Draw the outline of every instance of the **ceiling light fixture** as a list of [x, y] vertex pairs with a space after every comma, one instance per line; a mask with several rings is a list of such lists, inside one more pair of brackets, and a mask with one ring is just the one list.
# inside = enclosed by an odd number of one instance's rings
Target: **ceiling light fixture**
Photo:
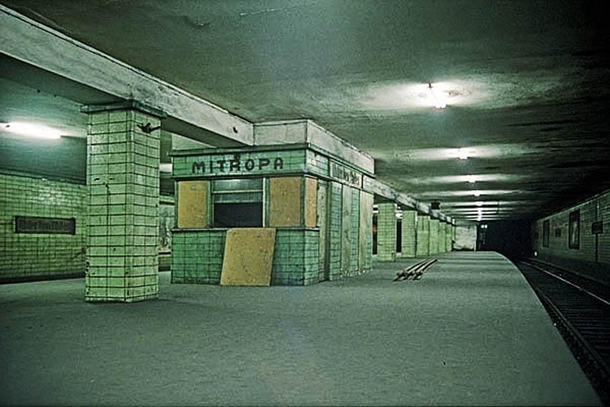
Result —
[[60, 132], [56, 129], [45, 126], [35, 124], [19, 122], [0, 123], [0, 128], [4, 131], [12, 133], [29, 137], [37, 138], [52, 139], [59, 139], [61, 136]]
[[170, 163], [161, 163], [159, 166], [160, 172], [172, 173], [172, 164]]
[[457, 153], [457, 158], [461, 160], [467, 160], [469, 157], [467, 150], [463, 148], [458, 148]]
[[428, 84], [428, 88], [432, 98], [434, 106], [437, 109], [445, 109], [446, 107], [446, 103], [440, 99], [439, 95], [437, 93], [433, 88], [433, 84], [429, 82]]

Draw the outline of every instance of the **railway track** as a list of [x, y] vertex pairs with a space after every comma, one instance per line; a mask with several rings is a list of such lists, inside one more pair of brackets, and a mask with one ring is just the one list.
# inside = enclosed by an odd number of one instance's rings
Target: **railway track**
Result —
[[605, 405], [610, 405], [610, 297], [608, 287], [565, 270], [545, 264], [522, 260], [515, 263], [534, 290], [566, 341], [582, 368]]

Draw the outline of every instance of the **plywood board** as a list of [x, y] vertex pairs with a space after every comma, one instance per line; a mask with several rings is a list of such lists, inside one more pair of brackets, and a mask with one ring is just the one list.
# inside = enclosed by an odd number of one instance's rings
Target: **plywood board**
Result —
[[319, 282], [328, 279], [328, 271], [329, 261], [327, 244], [328, 242], [328, 197], [328, 183], [324, 181], [318, 181], [317, 202], [317, 208], [318, 226], [320, 230], [319, 235]]
[[275, 228], [234, 228], [227, 231], [221, 278], [220, 284], [232, 286], [270, 286], [276, 230]]
[[297, 227], [301, 226], [301, 191], [302, 177], [275, 177], [270, 179], [269, 202], [269, 226], [274, 227]]
[[352, 188], [345, 185], [343, 185], [342, 194], [342, 222], [341, 245], [341, 271], [343, 276], [348, 276], [351, 268], [351, 258], [352, 240], [353, 238], [351, 229], [352, 225]]
[[359, 271], [368, 270], [372, 259], [372, 231], [373, 209], [374, 200], [373, 195], [364, 191], [360, 191], [360, 217], [359, 240], [360, 251], [359, 254]]
[[182, 181], [178, 182], [178, 197], [177, 201], [178, 211], [178, 217], [177, 222], [178, 228], [202, 228], [207, 227], [207, 211], [208, 189], [208, 181], [197, 180], [195, 181]]
[[305, 177], [305, 198], [304, 207], [305, 227], [314, 227], [318, 226], [317, 223], [317, 179], [309, 177]]

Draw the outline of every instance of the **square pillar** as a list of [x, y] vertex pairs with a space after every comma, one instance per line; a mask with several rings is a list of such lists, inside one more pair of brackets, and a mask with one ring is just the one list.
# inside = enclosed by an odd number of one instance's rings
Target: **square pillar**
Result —
[[453, 232], [452, 234], [453, 227], [451, 223], [446, 223], [445, 227], [446, 227], [445, 235], [446, 237], [446, 252], [450, 252], [452, 251], [453, 241]]
[[160, 120], [162, 113], [150, 108], [145, 108], [132, 100], [116, 104], [83, 106], [82, 111], [88, 114], [87, 161], [87, 182], [89, 193], [88, 238], [87, 255], [88, 267], [86, 277], [85, 301], [107, 301], [130, 302], [158, 298], [158, 255], [157, 250], [158, 228], [160, 137]]
[[439, 253], [439, 220], [430, 218], [430, 240], [429, 253], [430, 255]]
[[392, 203], [380, 203], [378, 206], [377, 229], [377, 259], [381, 261], [396, 261], [396, 247], [397, 229], [396, 208], [396, 204]]
[[438, 227], [439, 225], [438, 244], [438, 252], [441, 253], [445, 253], [446, 251], [446, 224], [443, 220], [439, 220]]
[[416, 257], [424, 257], [429, 255], [430, 223], [430, 219], [429, 215], [421, 214], [417, 216], [416, 249]]
[[451, 225], [451, 250], [452, 252], [455, 248], [455, 242], [457, 234], [457, 225]]
[[402, 228], [401, 232], [402, 234], [401, 238], [402, 246], [402, 257], [407, 258], [414, 258], [416, 255], [416, 233], [417, 211], [413, 210], [404, 210], [402, 218]]

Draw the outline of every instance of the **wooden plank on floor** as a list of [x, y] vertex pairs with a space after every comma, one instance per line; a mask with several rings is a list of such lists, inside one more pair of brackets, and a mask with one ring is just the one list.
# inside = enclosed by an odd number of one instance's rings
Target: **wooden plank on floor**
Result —
[[276, 228], [234, 228], [227, 231], [222, 271], [220, 284], [232, 286], [270, 286], [271, 274], [276, 232]]

